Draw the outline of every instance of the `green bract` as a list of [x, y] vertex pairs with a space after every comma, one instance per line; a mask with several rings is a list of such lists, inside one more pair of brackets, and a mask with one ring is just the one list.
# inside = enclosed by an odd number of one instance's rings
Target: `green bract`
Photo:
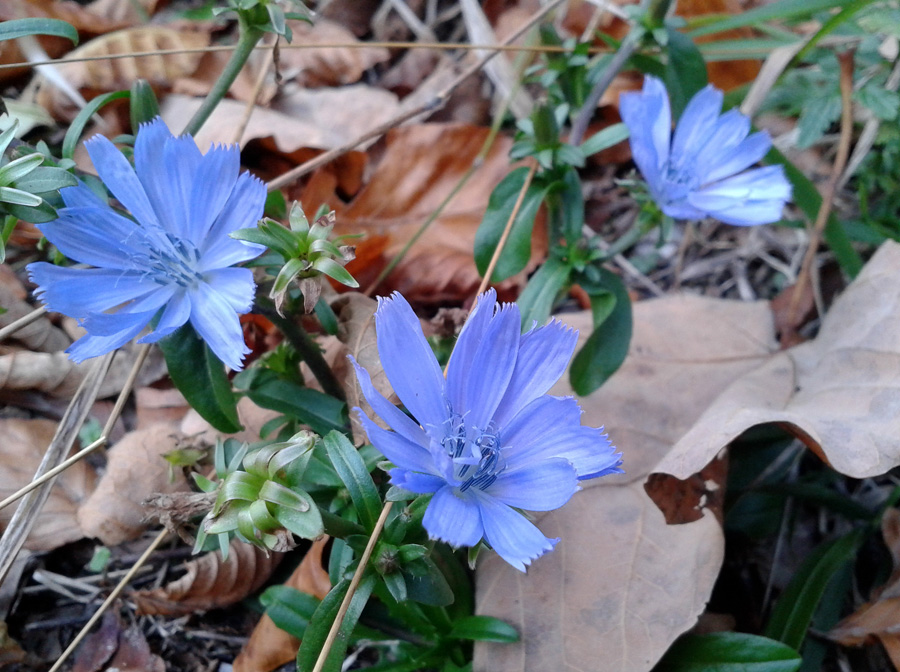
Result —
[[[228, 540], [231, 533], [261, 548], [283, 551], [293, 547], [291, 533], [306, 539], [314, 539], [322, 535], [324, 531], [322, 519], [318, 508], [308, 493], [296, 487], [310, 459], [317, 437], [314, 433], [303, 430], [284, 442], [270, 444], [251, 451], [246, 443], [234, 450], [236, 443], [233, 439], [216, 445], [215, 466], [221, 480], [217, 485], [205, 478], [194, 475], [198, 484], [205, 492], [218, 491], [214, 506], [204, 519], [197, 537], [195, 549], [202, 547], [209, 534], [218, 535], [223, 555], [227, 557]], [[233, 454], [226, 465], [226, 454], [230, 449]]]
[[238, 230], [229, 235], [235, 238], [263, 245], [282, 256], [284, 263], [276, 277], [270, 293], [278, 312], [282, 314], [282, 307], [292, 282], [297, 281], [304, 297], [304, 310], [311, 313], [317, 303], [320, 293], [319, 276], [325, 275], [351, 288], [358, 288], [358, 282], [342, 267], [354, 257], [353, 248], [339, 244], [348, 237], [343, 235], [329, 241], [335, 222], [334, 212], [318, 217], [311, 226], [299, 203], [294, 202], [289, 216], [290, 230], [274, 220], [266, 218], [259, 223], [258, 227]]

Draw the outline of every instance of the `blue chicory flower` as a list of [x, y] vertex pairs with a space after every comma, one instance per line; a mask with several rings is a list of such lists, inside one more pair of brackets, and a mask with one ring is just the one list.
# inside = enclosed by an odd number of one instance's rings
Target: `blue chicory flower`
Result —
[[39, 262], [28, 265], [31, 280], [38, 285], [37, 293], [50, 310], [76, 318], [88, 333], [66, 350], [76, 363], [117, 349], [149, 326], [150, 330], [138, 342], [155, 342], [189, 322], [215, 353], [230, 368], [239, 369], [247, 352], [238, 315], [249, 311], [256, 291], [251, 270], [232, 266], [260, 255], [264, 247], [229, 238], [229, 232], [255, 225], [262, 215], [267, 192], [264, 183], [247, 173], [241, 174], [238, 146], [214, 146], [203, 156], [191, 136], [174, 137], [159, 117], [139, 128], [134, 149], [135, 168], [109, 140], [99, 135], [85, 144], [102, 181], [133, 217], [113, 209], [83, 184], [60, 190], [66, 207], [59, 210], [59, 219], [37, 227], [65, 256], [95, 268], [70, 268]]
[[514, 304], [497, 305], [494, 290], [481, 294], [460, 335], [444, 376], [412, 310], [400, 293], [380, 300], [375, 314], [379, 357], [389, 382], [415, 421], [385, 399], [373, 386], [368, 372], [353, 361], [363, 394], [372, 408], [394, 431], [383, 430], [360, 409], [356, 410], [371, 443], [397, 467], [389, 470], [391, 484], [419, 494], [434, 493], [422, 521], [429, 536], [457, 547], [476, 545], [482, 538], [507, 562], [521, 571], [534, 559], [553, 549], [559, 539], [548, 539], [516, 509], [547, 511], [562, 507], [579, 488], [578, 481], [621, 471], [621, 453], [617, 453], [601, 429], [581, 425], [581, 409], [575, 399], [545, 394], [565, 370], [576, 344], [577, 332], [556, 320], [521, 335], [519, 308]]
[[775, 222], [780, 219], [784, 204], [791, 198], [791, 187], [781, 166], [769, 166], [747, 170], [764, 156], [771, 146], [771, 140], [765, 131], [748, 135], [751, 121], [736, 108], [720, 115], [724, 94], [711, 85], [704, 88], [689, 101], [672, 136], [669, 98], [661, 80], [646, 75], [642, 91], [625, 93], [620, 96], [620, 113], [630, 132], [630, 143], [634, 160], [648, 184], [652, 196], [664, 214], [681, 219], [697, 219], [710, 216], [729, 224], [745, 226]]

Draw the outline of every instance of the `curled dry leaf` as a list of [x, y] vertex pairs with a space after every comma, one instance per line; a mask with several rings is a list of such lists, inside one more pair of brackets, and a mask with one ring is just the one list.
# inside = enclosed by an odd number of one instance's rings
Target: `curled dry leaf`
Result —
[[[368, 236], [387, 236], [389, 241], [381, 266], [400, 251], [447, 196], [451, 194], [475, 160], [490, 129], [457, 124], [420, 124], [395, 129], [389, 133], [387, 151], [370, 181], [347, 207], [341, 207], [337, 194], [328, 199], [320, 190], [314, 195], [302, 192], [300, 199], [308, 210], [315, 211], [324, 198], [337, 212], [336, 234], [365, 232]], [[472, 258], [475, 235], [493, 189], [508, 172], [509, 138], [498, 138], [485, 159], [460, 191], [454, 195], [443, 212], [429, 227], [390, 275], [380, 291], [399, 290], [409, 301], [428, 304], [461, 302], [472, 295], [481, 280]], [[546, 252], [546, 241], [541, 228], [536, 226], [531, 269]], [[498, 291], [508, 293], [523, 284], [524, 274], [498, 284]], [[358, 257], [365, 258], [368, 239], [357, 244]], [[356, 275], [357, 264], [352, 261], [347, 270]]]
[[[76, 88], [104, 92], [130, 88], [134, 81], [141, 78], [158, 87], [170, 87], [175, 79], [193, 73], [202, 57], [201, 53], [177, 53], [142, 57], [93, 60], [59, 64], [55, 66], [66, 79]], [[90, 58], [138, 52], [148, 52], [177, 49], [193, 49], [208, 46], [209, 35], [202, 32], [181, 31], [161, 26], [146, 26], [113, 32], [91, 40], [70, 53], [69, 58]], [[56, 118], [71, 120], [77, 113], [68, 100], [49, 87], [43, 87], [36, 100]]]
[[[524, 576], [495, 556], [487, 555], [477, 570], [477, 612], [509, 620], [519, 631], [526, 645], [476, 644], [474, 669], [507, 672], [558, 670], [592, 672], [603, 659], [603, 672], [642, 672], [650, 670], [677, 637], [694, 625], [712, 591], [724, 554], [722, 531], [710, 498], [699, 498], [696, 517], [673, 505], [674, 519], [695, 521], [671, 526], [643, 486], [649, 474], [700, 414], [734, 378], [755, 367], [777, 349], [767, 303], [742, 303], [689, 296], [673, 296], [634, 305], [634, 334], [628, 357], [619, 371], [598, 391], [581, 400], [585, 425], [604, 425], [615, 445], [622, 451], [626, 473], [589, 482], [564, 508], [537, 517], [544, 534], [562, 538], [555, 551], [537, 560]], [[591, 315], [584, 312], [559, 316], [580, 330], [582, 340], [591, 332]], [[549, 392], [558, 395], [572, 395], [565, 379]], [[720, 489], [724, 484], [707, 482], [708, 490]], [[681, 496], [681, 491], [673, 488], [668, 496]]]
[[171, 616], [179, 616], [231, 605], [254, 593], [266, 582], [283, 558], [281, 553], [267, 553], [256, 547], [233, 538], [230, 546], [228, 560], [223, 562], [220, 551], [211, 552], [185, 564], [186, 574], [179, 579], [161, 588], [137, 591], [132, 596], [137, 606], [138, 614], [145, 615], [151, 614]]
[[[72, 362], [64, 352], [45, 353], [41, 352], [20, 351], [0, 356], [0, 390], [36, 390], [55, 397], [67, 398], [73, 395], [93, 365], [90, 360], [79, 364]], [[138, 346], [131, 344], [121, 349], [115, 358], [100, 388], [99, 398], [105, 398], [120, 393], [134, 363]], [[157, 349], [150, 351], [138, 377], [139, 384], [150, 384], [165, 375], [164, 359]]]
[[[61, 475], [50, 492], [49, 498], [38, 516], [37, 521], [24, 545], [27, 549], [38, 551], [47, 551], [87, 536], [82, 530], [76, 516], [76, 510], [93, 489], [96, 477], [92, 469], [84, 461], [74, 464]], [[0, 420], [0, 434], [3, 438], [3, 449], [0, 453], [0, 499], [7, 497], [31, 481], [56, 431], [57, 423], [43, 419], [24, 420], [12, 418]], [[12, 518], [16, 505], [0, 510], [0, 523], [5, 527]]]
[[288, 24], [294, 35], [293, 44], [301, 44], [303, 48], [283, 47], [280, 54], [279, 65], [284, 80], [292, 80], [306, 87], [338, 86], [358, 82], [365, 71], [389, 59], [390, 55], [387, 49], [382, 47], [346, 47], [326, 48], [315, 45], [336, 44], [354, 44], [358, 42], [354, 34], [340, 24], [324, 19], [317, 19], [314, 25], [301, 21], [291, 20]]
[[[12, 337], [32, 351], [55, 352], [65, 349], [71, 342], [62, 330], [51, 324], [49, 318], [45, 316], [16, 331]], [[0, 264], [0, 304], [5, 310], [0, 316], [0, 327], [4, 327], [18, 319], [34, 311], [34, 307], [25, 301], [26, 291], [9, 266]]]
[[[292, 660], [296, 657], [300, 641], [275, 625], [268, 615], [264, 614], [256, 626], [248, 642], [234, 662], [234, 672], [268, 672]], [[322, 555], [329, 538], [325, 537], [313, 542], [308, 552], [284, 585], [288, 586], [321, 599], [325, 598], [332, 586], [327, 570], [323, 566]]]
[[105, 612], [100, 628], [88, 636], [83, 645], [79, 648], [71, 672], [101, 672], [105, 670], [109, 672], [165, 672], [166, 668], [164, 661], [158, 656], [152, 653], [145, 637], [139, 626], [134, 625], [123, 630], [121, 618], [117, 609]]
[[189, 437], [192, 442], [209, 445], [214, 445], [217, 439], [229, 437], [239, 441], [254, 442], [260, 440], [260, 431], [264, 424], [280, 414], [276, 411], [260, 408], [247, 397], [242, 397], [238, 402], [237, 406], [238, 418], [244, 429], [238, 433], [227, 435], [220, 432], [214, 428], [207, 422], [193, 409], [189, 410], [181, 422], [180, 429], [183, 434]]
[[900, 243], [885, 242], [854, 281], [835, 302], [824, 319], [816, 339], [776, 354], [734, 382], [679, 440], [655, 470], [684, 478], [702, 468], [719, 450], [751, 426], [779, 422], [839, 472], [858, 479], [882, 474], [900, 464], [900, 300]]
[[168, 493], [189, 490], [188, 485], [182, 473], [176, 470], [172, 476], [162, 455], [178, 447], [184, 436], [167, 424], [160, 424], [129, 432], [107, 452], [107, 467], [95, 490], [79, 509], [77, 515], [78, 521], [85, 535], [98, 538], [107, 546], [113, 546], [138, 537], [146, 529], [144, 501], [155, 493]]
[[827, 635], [831, 639], [845, 646], [858, 646], [879, 641], [887, 652], [895, 669], [900, 669], [900, 510], [893, 508], [885, 511], [882, 521], [882, 536], [893, 558], [894, 570], [886, 584], [874, 592], [872, 601], [864, 604], [854, 613], [837, 624]]

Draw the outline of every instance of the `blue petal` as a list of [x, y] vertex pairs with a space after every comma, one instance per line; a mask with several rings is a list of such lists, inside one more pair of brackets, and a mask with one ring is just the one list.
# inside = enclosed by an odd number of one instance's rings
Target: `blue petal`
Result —
[[785, 177], [781, 166], [767, 166], [742, 173], [705, 187], [689, 195], [689, 202], [693, 206], [706, 211], [725, 222], [741, 225], [753, 225], [773, 222], [779, 220], [785, 202], [791, 197], [791, 186]]
[[143, 124], [139, 128], [135, 144], [134, 156], [136, 173], [149, 199], [150, 204], [164, 229], [174, 235], [180, 235], [183, 224], [183, 213], [179, 213], [173, 205], [173, 194], [170, 180], [175, 164], [170, 157], [166, 156], [166, 142], [174, 137], [160, 117], [149, 123]]
[[429, 438], [418, 424], [398, 408], [389, 402], [373, 385], [368, 371], [358, 364], [352, 355], [348, 357], [354, 367], [361, 390], [366, 400], [377, 415], [381, 418], [395, 431], [408, 440], [425, 448], [429, 446]]
[[462, 367], [464, 374], [468, 376], [466, 387], [464, 405], [453, 410], [465, 414], [466, 425], [484, 429], [488, 427], [497, 408], [508, 388], [516, 363], [520, 338], [521, 317], [518, 308], [515, 304], [504, 304], [493, 316], [482, 338], [474, 358], [468, 361], [460, 359], [451, 361], [450, 367]]
[[514, 371], [506, 392], [494, 415], [494, 421], [501, 428], [525, 406], [546, 393], [563, 374], [576, 347], [578, 332], [556, 319], [544, 326], [530, 331], [521, 337], [519, 350]]
[[61, 189], [60, 193], [66, 206], [71, 207], [90, 207], [109, 208], [108, 204], [105, 200], [101, 200], [95, 193], [81, 181], [78, 185]]
[[508, 506], [534, 511], [548, 511], [556, 509], [564, 505], [578, 489], [578, 481], [575, 470], [571, 463], [564, 459], [558, 458], [522, 467], [504, 471], [498, 476], [496, 481], [483, 491]]
[[82, 325], [90, 335], [104, 337], [114, 336], [132, 330], [136, 325], [146, 326], [157, 311], [128, 312], [120, 311], [116, 313], [95, 313], [88, 316], [82, 321]]
[[444, 393], [444, 379], [438, 363], [422, 332], [418, 319], [405, 299], [397, 292], [389, 298], [379, 297], [379, 305], [375, 314], [378, 352], [387, 377], [398, 397], [425, 429], [441, 425], [448, 417]]
[[559, 539], [547, 539], [537, 528], [522, 515], [506, 505], [487, 496], [481, 496], [479, 500], [484, 530], [484, 537], [491, 546], [504, 560], [517, 569], [524, 572], [526, 566], [546, 552], [552, 551]]
[[678, 169], [688, 167], [688, 163], [693, 161], [698, 152], [707, 142], [721, 111], [723, 96], [722, 92], [709, 84], [696, 94], [689, 102], [679, 120], [673, 138], [670, 159], [670, 165]]
[[38, 226], [50, 242], [57, 246], [64, 255], [77, 261], [95, 266], [118, 269], [135, 269], [135, 257], [145, 258], [146, 250], [152, 246], [144, 231], [132, 221], [116, 213], [109, 208], [81, 207], [73, 207], [60, 210], [58, 219]]
[[479, 504], [471, 497], [456, 495], [453, 488], [446, 486], [436, 492], [426, 510], [423, 520], [423, 525], [431, 538], [445, 541], [454, 547], [475, 546], [483, 535], [482, 518]]
[[[30, 280], [38, 285], [37, 294], [47, 306], [49, 310], [77, 318], [81, 318], [92, 312], [103, 312], [151, 292], [159, 290], [160, 286], [147, 278], [139, 272], [101, 269], [80, 269], [55, 266], [45, 262], [35, 262], [27, 266]], [[90, 287], [90, 291], [86, 291], [85, 287]]]
[[705, 168], [705, 173], [702, 178], [704, 183], [711, 183], [743, 171], [761, 160], [771, 147], [771, 140], [767, 132], [763, 131], [754, 134], [746, 138], [735, 148], [729, 152], [719, 155], [715, 161], [711, 161]]
[[204, 281], [210, 284], [228, 303], [234, 311], [240, 314], [249, 312], [253, 304], [256, 287], [251, 269], [245, 268], [221, 268], [204, 273]]
[[128, 328], [117, 334], [108, 336], [94, 336], [90, 334], [84, 336], [70, 346], [66, 351], [71, 359], [77, 363], [87, 359], [105, 354], [122, 346], [139, 333], [146, 326], [146, 322], [135, 318], [135, 322]]
[[557, 397], [548, 395], [539, 397], [523, 408], [508, 424], [501, 426], [501, 441], [504, 448], [504, 454], [510, 462], [517, 465], [522, 464], [526, 457], [530, 460], [533, 453], [544, 458], [556, 457], [552, 452], [539, 452], [543, 446], [547, 445], [560, 428], [580, 425], [582, 412], [576, 400], [571, 397]]
[[236, 145], [214, 146], [204, 155], [196, 173], [193, 177], [193, 186], [190, 198], [190, 210], [188, 238], [196, 244], [202, 242], [210, 231], [212, 226], [221, 215], [224, 207], [236, 185], [240, 169], [240, 151]]
[[663, 213], [675, 219], [690, 220], [699, 220], [707, 217], [707, 212], [691, 206], [686, 200], [677, 202], [661, 203], [660, 205]]
[[173, 296], [168, 302], [152, 332], [139, 339], [138, 343], [154, 343], [173, 332], [185, 324], [189, 320], [191, 309], [191, 302], [186, 293], [182, 291]]
[[471, 376], [470, 366], [474, 359], [495, 311], [496, 299], [496, 292], [492, 288], [477, 297], [475, 304], [468, 317], [451, 354], [451, 363], [447, 368], [447, 395], [453, 408], [459, 412], [463, 412], [466, 407], [466, 394], [467, 384]]
[[124, 156], [107, 138], [97, 135], [86, 142], [85, 146], [100, 177], [106, 186], [131, 214], [143, 225], [161, 227], [149, 198], [133, 169]]
[[237, 314], [226, 299], [207, 283], [201, 282], [191, 294], [191, 314], [190, 321], [200, 336], [209, 346], [222, 362], [234, 370], [240, 370], [242, 366], [242, 356], [250, 352], [245, 343], [239, 319]]
[[357, 408], [355, 410], [370, 442], [377, 449], [391, 462], [401, 468], [414, 471], [434, 474], [438, 473], [430, 451], [417, 443], [411, 441], [396, 433], [385, 430], [373, 422], [362, 410]]
[[391, 479], [391, 484], [418, 494], [426, 494], [433, 493], [447, 485], [446, 481], [439, 477], [431, 475], [417, 473], [403, 469], [391, 469], [389, 472]]
[[650, 76], [645, 76], [642, 93], [625, 93], [620, 96], [620, 114], [629, 129], [630, 137], [629, 141], [635, 163], [653, 191], [661, 182], [661, 170], [669, 156], [669, 140], [671, 136], [671, 112], [667, 95], [665, 89], [659, 80]]
[[259, 179], [247, 173], [243, 173], [238, 178], [232, 189], [230, 197], [209, 230], [205, 240], [200, 248], [202, 269], [228, 266], [257, 257], [266, 249], [262, 246], [231, 239], [228, 234], [240, 228], [250, 228], [255, 227], [263, 214], [266, 197], [266, 187]]

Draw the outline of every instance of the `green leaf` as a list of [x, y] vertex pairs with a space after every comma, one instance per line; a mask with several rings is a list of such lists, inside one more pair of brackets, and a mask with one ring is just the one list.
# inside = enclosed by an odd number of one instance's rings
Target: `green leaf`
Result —
[[[621, 365], [627, 354], [632, 332], [632, 315], [631, 302], [624, 284], [620, 278], [608, 270], [600, 268], [602, 283], [605, 290], [591, 293], [592, 309], [595, 324], [593, 332], [573, 360], [570, 369], [570, 382], [575, 392], [582, 396], [586, 396], [601, 386]], [[615, 304], [610, 311], [610, 295], [615, 296]]]
[[155, 94], [149, 83], [144, 79], [137, 79], [132, 84], [130, 91], [130, 117], [132, 132], [137, 133], [141, 124], [150, 122], [159, 115], [159, 105]]
[[811, 97], [805, 100], [797, 124], [798, 131], [797, 146], [802, 149], [807, 148], [820, 139], [828, 128], [839, 119], [842, 105], [840, 95], [836, 92], [826, 92], [821, 95]]
[[170, 335], [160, 340], [159, 344], [165, 358], [170, 376], [176, 387], [195, 410], [216, 429], [224, 433], [234, 433], [242, 429], [237, 413], [236, 399], [222, 363], [198, 335], [190, 324], [186, 324]]
[[447, 606], [453, 603], [455, 599], [455, 595], [446, 578], [434, 561], [427, 557], [424, 557], [406, 564], [402, 569], [406, 582], [407, 591], [409, 599], [424, 604], [439, 607]]
[[280, 378], [274, 371], [256, 366], [248, 369], [236, 376], [234, 380], [235, 388], [249, 396], [258, 406], [283, 413], [308, 425], [318, 434], [324, 434], [335, 429], [343, 429], [346, 424], [346, 406], [343, 402], [323, 393]]
[[334, 311], [325, 299], [320, 297], [314, 309], [315, 314], [326, 333], [333, 335], [337, 335], [339, 328], [339, 323], [336, 315]]
[[629, 131], [627, 127], [623, 122], [612, 125], [596, 133], [585, 140], [578, 148], [582, 153], [585, 158], [596, 153], [613, 146], [623, 141], [629, 137]]
[[889, 91], [875, 84], [870, 84], [865, 86], [854, 94], [854, 98], [861, 104], [868, 108], [877, 117], [882, 120], [891, 121], [897, 117], [900, 106], [900, 95], [895, 91]]
[[44, 161], [44, 157], [38, 153], [32, 153], [11, 161], [4, 165], [0, 170], [0, 179], [7, 184], [24, 177], [31, 172]]
[[0, 41], [14, 39], [31, 35], [47, 35], [65, 38], [77, 45], [79, 40], [77, 31], [74, 26], [63, 20], [48, 18], [24, 18], [0, 22]]
[[266, 613], [278, 627], [298, 639], [302, 639], [312, 617], [321, 601], [313, 596], [286, 585], [276, 585], [268, 588], [259, 597], [261, 604], [266, 607]]
[[34, 194], [38, 194], [56, 191], [65, 187], [77, 185], [77, 178], [72, 174], [63, 168], [48, 166], [39, 166], [22, 178], [16, 181], [14, 187]]
[[130, 98], [130, 91], [124, 90], [100, 95], [92, 99], [78, 114], [71, 124], [65, 135], [61, 151], [62, 158], [69, 159], [74, 159], [74, 153], [78, 142], [87, 124], [95, 113], [105, 105], [115, 100]]
[[340, 264], [333, 259], [326, 257], [321, 257], [313, 262], [313, 268], [346, 286], [353, 288], [359, 287], [358, 283], [348, 271]]
[[797, 651], [786, 645], [767, 638], [749, 634], [729, 632], [700, 635], [688, 635], [677, 640], [654, 669], [658, 672], [794, 672], [801, 666], [802, 661]]
[[272, 505], [271, 508], [274, 516], [282, 526], [301, 538], [312, 540], [319, 538], [324, 532], [324, 525], [319, 508], [314, 505], [307, 511], [299, 511], [294, 508], [278, 505]]
[[864, 530], [857, 530], [835, 540], [820, 545], [811, 553], [795, 572], [794, 576], [776, 604], [764, 633], [768, 637], [782, 642], [798, 650], [803, 642], [811, 621], [830, 580], [844, 565], [854, 559], [864, 536]]
[[323, 437], [323, 444], [338, 476], [344, 484], [359, 515], [360, 521], [367, 530], [371, 532], [374, 528], [381, 511], [382, 503], [377, 489], [366, 467], [365, 463], [352, 443], [341, 432], [333, 431]]
[[708, 83], [706, 64], [702, 55], [698, 48], [691, 38], [672, 28], [667, 26], [667, 57], [664, 79], [671, 103], [674, 118], [679, 118], [690, 99]]
[[42, 198], [33, 194], [18, 189], [2, 186], [0, 186], [0, 203], [30, 207], [35, 207], [40, 206], [43, 202]]
[[[474, 253], [476, 265], [479, 273], [483, 276], [486, 271], [529, 173], [529, 169], [522, 167], [512, 171], [500, 182], [491, 194], [487, 208], [475, 236]], [[534, 221], [545, 194], [546, 189], [532, 183], [526, 192], [492, 276], [491, 282], [500, 282], [524, 269], [531, 256], [531, 243]]]
[[[297, 655], [298, 670], [308, 672], [313, 669], [351, 580], [345, 579], [335, 586], [321, 603], [310, 620]], [[321, 672], [340, 672], [353, 631], [376, 583], [376, 577], [368, 573], [360, 582], [353, 596], [338, 633]]]
[[405, 579], [402, 573], [398, 571], [394, 571], [383, 575], [383, 579], [387, 588], [393, 599], [399, 603], [405, 602], [408, 598], [406, 583]]
[[692, 38], [747, 26], [757, 26], [763, 22], [772, 20], [799, 19], [811, 16], [818, 12], [842, 6], [847, 0], [778, 0], [774, 2], [746, 11], [733, 14], [708, 17], [701, 16], [688, 22], [694, 28], [688, 33]]
[[455, 621], [449, 637], [453, 639], [459, 639], [505, 643], [513, 643], [519, 641], [519, 634], [514, 627], [502, 620], [491, 616], [473, 615]]
[[574, 245], [582, 238], [585, 219], [585, 208], [580, 177], [575, 169], [570, 166], [564, 170], [561, 178], [551, 184], [546, 197], [546, 201], [550, 217], [550, 235], [552, 240], [558, 237], [564, 237], [569, 246]]
[[545, 324], [551, 313], [557, 297], [568, 287], [570, 275], [572, 269], [557, 257], [551, 256], [537, 272], [530, 278], [526, 287], [518, 299], [518, 303], [522, 316], [522, 330], [530, 329], [534, 321], [539, 325]]

